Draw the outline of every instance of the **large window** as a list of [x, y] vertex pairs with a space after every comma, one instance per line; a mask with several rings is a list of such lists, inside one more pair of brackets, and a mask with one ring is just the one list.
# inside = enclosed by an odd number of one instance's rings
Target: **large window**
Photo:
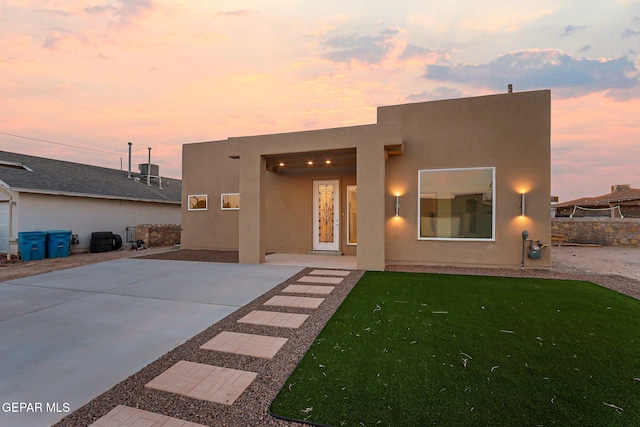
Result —
[[434, 239], [455, 240], [494, 240], [495, 220], [495, 168], [466, 168], [462, 169], [445, 169], [419, 170], [418, 233], [418, 238], [426, 240]]

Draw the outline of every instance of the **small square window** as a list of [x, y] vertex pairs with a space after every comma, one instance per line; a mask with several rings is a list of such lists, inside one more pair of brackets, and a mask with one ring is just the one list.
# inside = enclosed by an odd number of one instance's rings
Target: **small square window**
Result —
[[205, 194], [200, 194], [196, 195], [188, 195], [188, 211], [202, 211], [208, 209], [208, 196]]
[[239, 210], [240, 204], [240, 198], [239, 193], [221, 193], [221, 210]]

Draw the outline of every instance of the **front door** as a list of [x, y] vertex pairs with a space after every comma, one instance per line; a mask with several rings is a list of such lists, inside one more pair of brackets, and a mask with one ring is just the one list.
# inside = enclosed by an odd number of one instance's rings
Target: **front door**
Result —
[[313, 250], [339, 251], [340, 228], [339, 217], [339, 180], [315, 180], [313, 187], [314, 194], [313, 211]]

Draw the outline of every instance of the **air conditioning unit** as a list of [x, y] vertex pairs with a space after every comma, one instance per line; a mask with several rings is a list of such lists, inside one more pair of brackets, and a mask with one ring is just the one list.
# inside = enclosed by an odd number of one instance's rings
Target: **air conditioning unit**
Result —
[[145, 176], [148, 175], [155, 176], [159, 176], [159, 165], [153, 164], [143, 163], [145, 164], [139, 164], [139, 168], [140, 174]]

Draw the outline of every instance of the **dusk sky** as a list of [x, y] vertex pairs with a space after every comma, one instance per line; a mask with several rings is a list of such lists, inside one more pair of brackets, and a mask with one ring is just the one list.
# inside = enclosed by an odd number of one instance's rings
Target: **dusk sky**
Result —
[[[511, 82], [515, 91], [550, 89], [552, 94], [551, 191], [562, 200], [608, 193], [613, 183], [640, 187], [640, 84], [640, 1], [614, 0], [461, 1], [265, 0], [201, 1], [171, 0], [92, 1], [68, 0], [7, 0], [0, 2], [0, 150], [10, 151], [114, 168], [127, 167], [127, 141], [133, 142], [135, 171], [147, 158], [147, 147], [152, 147], [152, 163], [159, 164], [162, 176], [181, 177], [181, 144], [245, 135], [265, 134], [375, 123], [377, 106], [503, 93]], [[66, 145], [91, 148], [83, 151]]]

